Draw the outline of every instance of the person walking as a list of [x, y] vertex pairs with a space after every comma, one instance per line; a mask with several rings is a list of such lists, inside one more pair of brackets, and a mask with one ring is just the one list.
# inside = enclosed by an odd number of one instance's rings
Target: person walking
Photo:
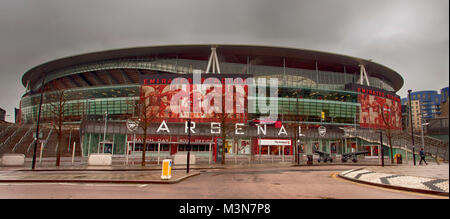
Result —
[[425, 159], [425, 153], [423, 149], [424, 148], [421, 148], [420, 153], [419, 153], [421, 158], [419, 164], [420, 166], [422, 163], [423, 160], [427, 166], [427, 163]]

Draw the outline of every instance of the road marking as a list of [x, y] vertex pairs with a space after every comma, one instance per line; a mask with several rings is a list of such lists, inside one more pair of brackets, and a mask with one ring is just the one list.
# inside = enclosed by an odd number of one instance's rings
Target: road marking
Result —
[[422, 196], [434, 198], [445, 199], [450, 199], [447, 197], [439, 196], [435, 195], [419, 193], [407, 191], [398, 190], [386, 188], [378, 186], [371, 185], [365, 184], [343, 179], [337, 176], [340, 173], [332, 173], [331, 176], [333, 178], [344, 182], [351, 183], [356, 185], [363, 186], [371, 188], [393, 192], [402, 193], [413, 195], [417, 195]]

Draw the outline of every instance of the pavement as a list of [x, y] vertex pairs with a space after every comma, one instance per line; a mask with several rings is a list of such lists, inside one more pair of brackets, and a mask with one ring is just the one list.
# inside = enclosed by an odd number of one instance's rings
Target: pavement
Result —
[[[197, 164], [189, 166], [190, 172], [186, 173], [187, 165], [172, 165], [172, 178], [168, 180], [166, 179], [161, 179], [162, 170], [161, 165], [149, 164], [144, 167], [137, 165], [128, 165], [118, 164], [110, 166], [89, 166], [85, 164], [70, 165], [68, 162], [61, 163], [61, 166], [55, 167], [53, 162], [48, 165], [37, 166], [33, 171], [31, 165], [28, 161], [24, 167], [0, 167], [0, 183], [117, 183], [140, 184], [171, 184], [180, 182], [188, 178], [199, 175], [201, 171], [219, 169], [227, 169], [248, 168], [248, 165], [232, 164], [227, 165], [213, 164]], [[287, 163], [267, 164], [254, 164], [249, 168], [267, 168], [275, 166], [278, 167], [287, 167], [292, 166], [292, 163]]]
[[[53, 162], [50, 162], [46, 165], [37, 166], [35, 170], [31, 170], [31, 166], [28, 161], [24, 167], [0, 167], [0, 183], [9, 183], [13, 182], [18, 183], [30, 182], [65, 183], [117, 183], [140, 184], [171, 184], [180, 182], [191, 177], [197, 176], [209, 170], [225, 171], [227, 169], [269, 169], [273, 167], [296, 167], [293, 163], [288, 162], [280, 163], [255, 163], [251, 164], [245, 163], [230, 163], [226, 165], [202, 163], [193, 165], [190, 165], [190, 173], [186, 175], [186, 165], [174, 165], [172, 169], [172, 178], [168, 180], [161, 179], [161, 165], [151, 164], [145, 167], [138, 165], [123, 165], [123, 163], [117, 163], [112, 166], [88, 166], [82, 162], [77, 162], [74, 166], [69, 162], [63, 162], [60, 167], [55, 167]], [[448, 163], [442, 163], [440, 164], [429, 162], [429, 165], [421, 165], [413, 166], [411, 161], [407, 164], [397, 165], [392, 165], [388, 163], [383, 167], [375, 164], [363, 163], [345, 163], [335, 162], [333, 163], [322, 163], [311, 166], [301, 165], [301, 168], [306, 170], [315, 168], [340, 167], [341, 171], [338, 176], [344, 179], [360, 183], [368, 184], [401, 190], [447, 196], [449, 195], [449, 167]]]
[[[142, 183], [137, 184], [103, 183], [0, 183], [0, 198], [17, 199], [52, 199], [56, 198], [61, 199], [125, 199], [185, 199], [189, 200], [222, 199], [230, 200], [243, 199], [254, 199], [264, 203], [271, 203], [267, 199], [448, 199], [448, 197], [382, 188], [348, 181], [337, 176], [339, 172], [350, 170], [349, 166], [331, 165], [314, 165], [316, 166], [272, 167], [257, 167], [251, 169], [235, 168], [200, 170], [201, 174], [187, 179], [179, 183], [168, 184]], [[109, 171], [91, 171], [88, 173], [109, 173]], [[21, 171], [21, 173], [30, 173], [30, 171]], [[366, 166], [353, 167], [351, 168], [362, 168]], [[148, 171], [137, 171], [142, 174]], [[222, 206], [216, 202], [217, 207]]]
[[199, 175], [201, 173], [197, 171], [191, 171], [187, 173], [183, 170], [173, 170], [172, 172], [171, 179], [161, 179], [161, 171], [150, 170], [140, 171], [37, 171], [19, 171], [16, 170], [12, 171], [0, 171], [0, 183], [12, 183], [10, 182], [19, 183], [120, 183], [143, 184], [168, 184], [177, 183], [188, 178]]
[[[26, 162], [25, 167], [0, 167], [0, 183], [117, 183], [140, 184], [166, 184], [177, 183], [191, 177], [196, 176], [207, 170], [242, 169], [265, 169], [275, 167], [290, 167], [297, 166], [290, 162], [272, 163], [253, 163], [255, 164], [231, 163], [226, 165], [202, 163], [190, 165], [190, 173], [186, 175], [186, 165], [172, 165], [172, 177], [169, 181], [161, 179], [161, 164], [149, 164], [144, 167], [137, 165], [123, 165], [123, 163], [117, 163], [111, 166], [90, 166], [81, 162], [71, 166], [71, 162], [62, 162], [60, 167], [55, 167], [53, 162], [43, 163], [43, 165], [39, 165], [33, 170], [31, 170], [31, 162]], [[320, 163], [313, 167], [333, 165]]]
[[432, 194], [445, 196], [449, 197], [449, 167], [448, 163], [443, 164], [429, 163], [429, 165], [418, 165], [414, 166], [411, 164], [392, 166], [387, 166], [383, 167], [379, 166], [371, 166], [353, 169], [339, 173], [339, 177], [356, 182], [400, 190]]

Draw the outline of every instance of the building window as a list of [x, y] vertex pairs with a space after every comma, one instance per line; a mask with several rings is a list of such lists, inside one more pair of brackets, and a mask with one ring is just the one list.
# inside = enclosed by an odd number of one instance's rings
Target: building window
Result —
[[192, 150], [189, 150], [189, 145], [178, 145], [178, 151], [193, 151], [198, 152], [209, 151], [209, 145], [191, 145], [190, 149]]
[[[158, 151], [158, 144], [147, 144], [146, 147], [146, 151]], [[136, 143], [134, 151], [143, 151], [143, 144], [141, 143]], [[165, 144], [160, 144], [160, 151], [169, 151], [169, 145]]]

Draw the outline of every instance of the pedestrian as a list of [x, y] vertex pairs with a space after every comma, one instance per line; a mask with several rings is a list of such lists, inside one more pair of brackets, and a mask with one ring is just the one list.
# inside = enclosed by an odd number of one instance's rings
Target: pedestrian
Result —
[[419, 164], [420, 166], [422, 163], [422, 159], [424, 161], [427, 166], [427, 163], [425, 159], [425, 153], [422, 147], [420, 151], [420, 156], [421, 158]]

